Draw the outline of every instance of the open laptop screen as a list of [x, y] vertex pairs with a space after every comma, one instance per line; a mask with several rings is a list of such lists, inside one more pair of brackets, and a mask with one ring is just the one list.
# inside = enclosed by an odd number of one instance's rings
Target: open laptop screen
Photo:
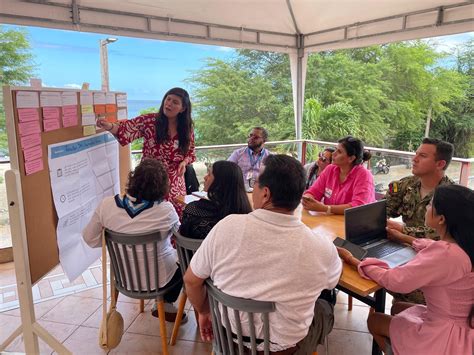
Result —
[[386, 238], [386, 200], [381, 200], [376, 202], [369, 204], [351, 208], [345, 210], [345, 231], [346, 239], [357, 245], [365, 244], [370, 240], [377, 238]]

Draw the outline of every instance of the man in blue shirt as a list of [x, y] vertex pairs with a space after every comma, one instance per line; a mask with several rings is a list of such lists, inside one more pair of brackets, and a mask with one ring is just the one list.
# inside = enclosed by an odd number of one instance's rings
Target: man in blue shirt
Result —
[[263, 147], [268, 138], [268, 132], [262, 127], [254, 127], [251, 131], [248, 137], [248, 146], [243, 148], [236, 149], [227, 160], [237, 163], [242, 170], [244, 183], [247, 188], [251, 188], [259, 172], [262, 161], [271, 153]]

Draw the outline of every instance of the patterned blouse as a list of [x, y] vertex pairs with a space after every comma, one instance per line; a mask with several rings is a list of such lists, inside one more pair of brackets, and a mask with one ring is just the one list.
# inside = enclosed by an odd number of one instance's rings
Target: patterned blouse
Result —
[[178, 176], [178, 169], [179, 165], [182, 161], [186, 161], [186, 164], [191, 164], [196, 160], [195, 153], [194, 133], [192, 130], [189, 148], [187, 153], [183, 154], [179, 148], [178, 134], [170, 140], [161, 143], [157, 143], [156, 138], [156, 125], [157, 113], [150, 113], [128, 120], [120, 122], [117, 134], [117, 139], [121, 145], [126, 145], [139, 138], [144, 138], [142, 158], [154, 158], [162, 161], [165, 166], [169, 176], [170, 184], [170, 190], [168, 199], [175, 207], [180, 216], [182, 211], [182, 206], [174, 201], [175, 197], [186, 195], [184, 176]]

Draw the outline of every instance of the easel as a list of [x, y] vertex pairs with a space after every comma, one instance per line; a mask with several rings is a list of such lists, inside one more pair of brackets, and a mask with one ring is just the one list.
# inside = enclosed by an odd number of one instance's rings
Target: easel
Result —
[[38, 323], [35, 316], [33, 301], [31, 277], [29, 266], [29, 259], [26, 247], [27, 243], [26, 238], [26, 230], [24, 221], [22, 192], [20, 186], [20, 178], [18, 170], [8, 170], [5, 174], [10, 221], [17, 286], [22, 324], [0, 345], [0, 352], [4, 350], [15, 338], [22, 334], [24, 338], [25, 352], [28, 354], [39, 354], [38, 336], [59, 354], [73, 354], [65, 347]]
[[[11, 169], [5, 173], [5, 177], [13, 249], [14, 261], [21, 318], [21, 324], [0, 346], [0, 352], [4, 351], [19, 335], [23, 334], [25, 350], [26, 354], [39, 354], [38, 337], [59, 354], [73, 354], [37, 322], [34, 310], [32, 287], [31, 261], [29, 256], [26, 218], [20, 168], [22, 158], [19, 154], [17, 135], [15, 123], [14, 104], [11, 90], [28, 90], [34, 88], [24, 87], [14, 87], [4, 86], [3, 95], [6, 118], [6, 123], [11, 161]], [[121, 189], [123, 192], [130, 168], [130, 145], [119, 148], [119, 164]], [[47, 270], [43, 270], [41, 274], [33, 279], [37, 280], [59, 262], [58, 260]], [[78, 126], [77, 130], [82, 132], [82, 128]], [[66, 89], [58, 89], [64, 91], [74, 91]], [[66, 139], [79, 138], [77, 137], [70, 137]], [[41, 89], [48, 91], [47, 87]], [[46, 164], [45, 169], [49, 169]]]

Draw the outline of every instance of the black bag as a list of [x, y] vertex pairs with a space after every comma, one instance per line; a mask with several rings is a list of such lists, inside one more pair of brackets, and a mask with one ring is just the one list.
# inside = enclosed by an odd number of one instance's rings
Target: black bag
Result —
[[190, 165], [186, 165], [186, 168], [184, 176], [185, 180], [186, 192], [188, 195], [195, 191], [199, 191], [199, 182], [197, 178], [196, 173], [191, 163]]
[[322, 299], [335, 306], [335, 305], [337, 301], [337, 295], [338, 291], [335, 289], [328, 290], [326, 289], [322, 291], [318, 299]]

